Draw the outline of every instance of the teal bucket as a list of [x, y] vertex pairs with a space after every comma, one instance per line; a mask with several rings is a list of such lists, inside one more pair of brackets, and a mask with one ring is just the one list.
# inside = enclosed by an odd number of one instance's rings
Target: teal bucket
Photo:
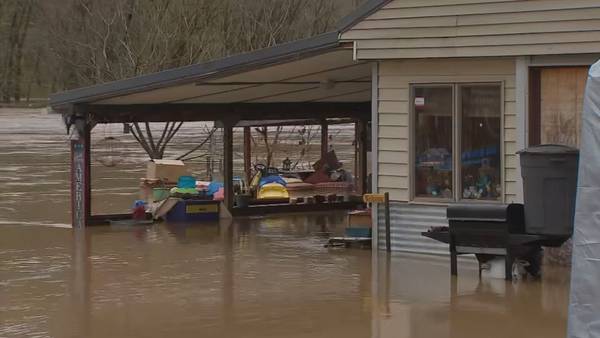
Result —
[[166, 199], [170, 197], [170, 189], [166, 188], [154, 188], [153, 191], [153, 200], [156, 201], [161, 201]]

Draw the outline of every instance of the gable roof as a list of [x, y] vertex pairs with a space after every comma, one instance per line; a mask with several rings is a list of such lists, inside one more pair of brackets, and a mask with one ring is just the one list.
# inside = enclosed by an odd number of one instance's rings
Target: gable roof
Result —
[[382, 7], [393, 0], [369, 0], [364, 3], [356, 10], [352, 13], [340, 20], [337, 26], [337, 30], [339, 33], [343, 33], [347, 31], [368, 16], [372, 14]]

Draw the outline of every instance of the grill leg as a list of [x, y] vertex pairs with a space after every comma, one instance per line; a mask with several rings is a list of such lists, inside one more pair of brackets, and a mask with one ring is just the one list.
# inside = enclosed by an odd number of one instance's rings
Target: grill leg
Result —
[[457, 276], [457, 255], [456, 250], [452, 250], [450, 254], [451, 262], [451, 275], [456, 276]]
[[451, 252], [451, 275], [456, 276], [457, 276], [457, 255], [455, 251], [453, 252]]
[[456, 247], [453, 236], [454, 235], [450, 234], [450, 244], [449, 242], [451, 265], [451, 275], [456, 276], [457, 276], [457, 256]]
[[511, 248], [507, 248], [506, 250], [505, 263], [505, 280], [510, 281], [512, 281], [512, 268], [514, 260], [514, 258], [510, 249]]

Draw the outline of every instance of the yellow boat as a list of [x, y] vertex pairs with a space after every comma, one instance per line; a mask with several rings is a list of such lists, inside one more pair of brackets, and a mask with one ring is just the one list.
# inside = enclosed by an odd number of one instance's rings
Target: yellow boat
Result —
[[268, 168], [263, 165], [255, 165], [256, 174], [255, 174], [250, 183], [250, 187], [256, 191], [256, 200], [284, 200], [289, 199], [289, 195], [288, 191], [285, 186], [279, 183], [267, 183], [260, 186], [260, 182], [263, 176], [271, 174], [272, 175], [278, 170], [274, 168]]
[[261, 186], [257, 193], [257, 199], [262, 200], [274, 200], [289, 199], [289, 194], [287, 189], [283, 185], [276, 183], [268, 183]]

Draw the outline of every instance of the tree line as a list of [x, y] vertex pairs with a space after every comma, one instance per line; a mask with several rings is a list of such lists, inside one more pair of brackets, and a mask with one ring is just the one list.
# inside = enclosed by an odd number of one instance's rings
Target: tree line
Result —
[[363, 0], [1, 0], [0, 5], [0, 102], [12, 102], [42, 97], [52, 92], [111, 81], [186, 65], [275, 45], [284, 42], [315, 35], [332, 29], [339, 18], [358, 5]]

